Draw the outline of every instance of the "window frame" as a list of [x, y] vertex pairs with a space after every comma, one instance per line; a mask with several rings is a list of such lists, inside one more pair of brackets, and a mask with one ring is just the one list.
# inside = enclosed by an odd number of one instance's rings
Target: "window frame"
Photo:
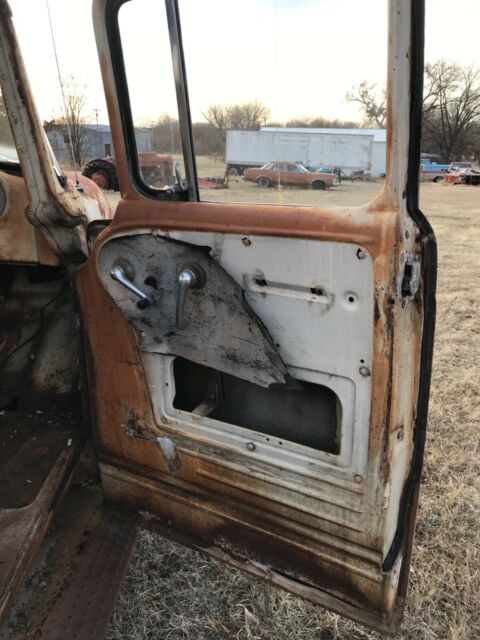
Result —
[[288, 163], [287, 166], [287, 172], [290, 173], [295, 173], [297, 174], [304, 173], [300, 168], [298, 163]]
[[178, 6], [177, 0], [165, 0], [165, 4], [172, 57], [173, 72], [176, 92], [179, 123], [186, 178], [188, 189], [179, 193], [163, 189], [157, 189], [147, 184], [142, 177], [138, 155], [132, 111], [119, 22], [119, 13], [122, 6], [132, 0], [107, 0], [105, 8], [105, 22], [107, 38], [111, 53], [112, 68], [119, 104], [121, 104], [120, 116], [130, 178], [135, 189], [142, 195], [156, 200], [175, 201], [199, 201], [198, 183], [193, 141], [193, 131], [191, 122], [189, 101]]

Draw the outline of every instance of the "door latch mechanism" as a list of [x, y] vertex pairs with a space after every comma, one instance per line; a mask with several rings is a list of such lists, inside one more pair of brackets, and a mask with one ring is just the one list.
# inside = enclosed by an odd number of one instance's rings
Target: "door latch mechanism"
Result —
[[419, 260], [410, 259], [410, 260], [405, 261], [401, 286], [401, 292], [403, 297], [414, 297], [417, 292], [420, 285], [421, 265]]

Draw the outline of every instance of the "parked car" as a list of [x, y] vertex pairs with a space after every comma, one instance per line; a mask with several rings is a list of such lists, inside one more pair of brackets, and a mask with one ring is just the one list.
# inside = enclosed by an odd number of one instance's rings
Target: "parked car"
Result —
[[420, 166], [420, 177], [421, 181], [432, 181], [436, 183], [444, 181], [445, 177], [448, 173], [451, 167], [451, 164], [440, 164], [436, 162], [432, 162], [427, 159], [422, 159]]
[[472, 162], [457, 161], [453, 161], [455, 162], [452, 162], [449, 168], [450, 171], [460, 172], [461, 173], [466, 172], [473, 169], [473, 165]]
[[450, 184], [464, 184], [476, 186], [480, 186], [480, 172], [475, 170], [471, 168], [459, 168], [458, 170], [449, 172], [445, 177], [445, 181]]
[[338, 178], [335, 174], [331, 173], [310, 172], [301, 163], [274, 162], [270, 162], [259, 168], [246, 169], [244, 173], [245, 180], [255, 182], [261, 187], [268, 187], [279, 184], [324, 190], [338, 184]]

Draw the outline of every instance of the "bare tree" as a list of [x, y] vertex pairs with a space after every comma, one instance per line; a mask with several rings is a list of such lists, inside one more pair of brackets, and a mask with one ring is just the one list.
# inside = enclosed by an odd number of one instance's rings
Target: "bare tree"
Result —
[[176, 119], [167, 113], [164, 113], [158, 118], [156, 122], [150, 124], [152, 135], [152, 141], [153, 149], [159, 153], [166, 153], [175, 154], [182, 153], [182, 148], [180, 131], [178, 119]]
[[[446, 161], [474, 156], [478, 157], [480, 153], [480, 70], [472, 67], [465, 67], [442, 59], [426, 65], [425, 70], [424, 87], [422, 148], [428, 152], [440, 154]], [[365, 81], [346, 95], [348, 101], [359, 103], [368, 122], [384, 128], [386, 122], [386, 108], [385, 91], [379, 96], [375, 90], [375, 86]]]
[[213, 104], [209, 106], [203, 115], [209, 124], [222, 133], [229, 129], [259, 130], [261, 126], [265, 124], [270, 114], [269, 108], [257, 101], [233, 104], [229, 105]]
[[464, 156], [471, 156], [477, 152], [480, 134], [480, 71], [471, 67], [462, 67], [456, 64], [443, 60], [439, 60], [433, 64], [427, 64], [425, 68], [425, 84], [423, 114], [423, 144], [425, 148], [433, 149], [447, 160], [460, 159]]
[[346, 101], [359, 103], [367, 124], [381, 128], [385, 128], [387, 115], [386, 96], [385, 88], [379, 93], [377, 89], [377, 85], [364, 80], [359, 86], [354, 88], [346, 94]]
[[88, 116], [91, 115], [88, 109], [88, 99], [86, 93], [86, 85], [79, 84], [72, 75], [67, 80], [62, 83], [63, 98], [65, 103], [63, 111], [64, 115], [56, 118], [47, 124], [59, 124], [63, 125], [63, 132], [66, 142], [71, 145], [71, 152], [72, 160], [77, 167], [82, 167], [86, 161], [88, 152], [87, 143], [87, 130], [84, 125], [88, 122]]

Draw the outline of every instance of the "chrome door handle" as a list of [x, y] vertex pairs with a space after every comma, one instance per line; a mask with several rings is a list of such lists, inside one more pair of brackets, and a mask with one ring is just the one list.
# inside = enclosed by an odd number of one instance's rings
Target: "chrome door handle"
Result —
[[151, 302], [147, 295], [138, 288], [126, 274], [125, 270], [122, 266], [118, 265], [114, 265], [110, 272], [111, 277], [122, 285], [136, 296], [139, 298], [137, 305], [138, 308], [143, 310], [150, 306]]
[[178, 276], [178, 282], [179, 286], [176, 309], [176, 324], [178, 329], [182, 329], [185, 328], [184, 313], [187, 296], [190, 289], [198, 289], [202, 288], [205, 282], [205, 275], [203, 269], [198, 265], [186, 265]]

